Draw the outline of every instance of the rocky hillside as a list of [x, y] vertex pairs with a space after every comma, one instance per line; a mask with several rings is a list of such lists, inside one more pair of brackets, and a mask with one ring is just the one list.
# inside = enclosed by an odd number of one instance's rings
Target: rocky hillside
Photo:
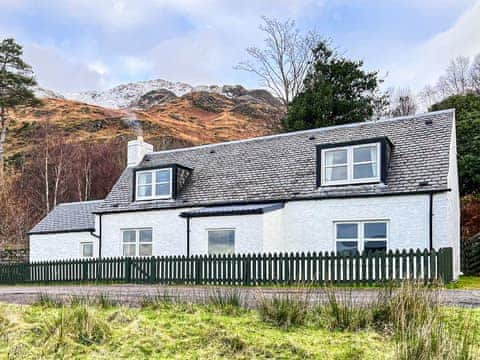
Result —
[[141, 131], [147, 141], [151, 142], [158, 148], [176, 147], [211, 143], [260, 136], [279, 132], [284, 110], [278, 100], [265, 90], [247, 90], [240, 86], [211, 87], [206, 91], [190, 88], [186, 92], [187, 87], [159, 88], [143, 87], [141, 92], [138, 86], [123, 85], [124, 91], [113, 91], [116, 97], [107, 98], [105, 94], [91, 98], [112, 103], [121, 98], [114, 108], [110, 108], [67, 99], [69, 94], [61, 95], [48, 90], [40, 89], [36, 91], [43, 99], [43, 104], [34, 108], [23, 108], [13, 114], [7, 138], [6, 151], [8, 163], [13, 165], [32, 144], [48, 120], [51, 132], [69, 141], [105, 141], [117, 137], [132, 139]]

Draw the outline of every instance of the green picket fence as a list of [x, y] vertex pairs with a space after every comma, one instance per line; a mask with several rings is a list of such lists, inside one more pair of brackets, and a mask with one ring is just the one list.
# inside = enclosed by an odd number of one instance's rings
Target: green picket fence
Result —
[[334, 253], [306, 253], [219, 255], [210, 255], [127, 258], [123, 257], [115, 258], [89, 259], [54, 261], [0, 265], [0, 284], [41, 283], [99, 281], [137, 283], [200, 285], [241, 285], [245, 286], [306, 283], [313, 284], [335, 283], [354, 284], [370, 284], [387, 281], [410, 280], [422, 280], [427, 282], [439, 280], [449, 282], [453, 279], [452, 248], [443, 248], [438, 250], [410, 250], [338, 255]]

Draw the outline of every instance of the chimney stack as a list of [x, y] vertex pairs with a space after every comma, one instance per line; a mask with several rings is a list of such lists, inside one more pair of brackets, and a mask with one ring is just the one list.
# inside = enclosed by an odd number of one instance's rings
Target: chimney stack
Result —
[[127, 149], [127, 166], [130, 167], [137, 166], [143, 159], [145, 155], [153, 152], [153, 146], [143, 141], [143, 136], [138, 136], [136, 140], [129, 141]]

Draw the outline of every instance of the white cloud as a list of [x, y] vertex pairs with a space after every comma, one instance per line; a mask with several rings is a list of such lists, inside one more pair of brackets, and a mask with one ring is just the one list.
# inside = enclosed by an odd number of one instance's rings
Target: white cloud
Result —
[[34, 44], [27, 44], [24, 49], [25, 57], [26, 61], [34, 67], [36, 78], [39, 85], [48, 89], [53, 89], [62, 92], [73, 92], [82, 89], [97, 89], [102, 88], [106, 85], [105, 73], [99, 73], [99, 67], [91, 64], [89, 65], [71, 60], [55, 48], [42, 46]]
[[[449, 29], [434, 36], [430, 39], [415, 47], [405, 54], [397, 54], [397, 58], [384, 68], [390, 69], [390, 74], [387, 80], [388, 85], [409, 86], [415, 90], [419, 90], [429, 83], [434, 83], [437, 79], [444, 71], [450, 60], [458, 56], [473, 56], [480, 53], [480, 1], [463, 13], [459, 18]], [[398, 49], [401, 51], [406, 49]]]

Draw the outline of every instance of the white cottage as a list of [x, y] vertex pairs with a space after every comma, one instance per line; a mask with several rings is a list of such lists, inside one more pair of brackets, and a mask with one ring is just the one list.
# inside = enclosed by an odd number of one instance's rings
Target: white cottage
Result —
[[31, 261], [87, 257], [137, 256], [221, 253], [248, 253], [310, 251], [372, 251], [396, 249], [453, 247], [455, 278], [459, 272], [459, 201], [454, 110], [448, 110], [406, 117], [344, 125], [195, 147], [154, 152], [152, 146], [139, 139], [128, 142], [128, 165], [105, 200], [59, 205], [30, 231], [30, 257]]

